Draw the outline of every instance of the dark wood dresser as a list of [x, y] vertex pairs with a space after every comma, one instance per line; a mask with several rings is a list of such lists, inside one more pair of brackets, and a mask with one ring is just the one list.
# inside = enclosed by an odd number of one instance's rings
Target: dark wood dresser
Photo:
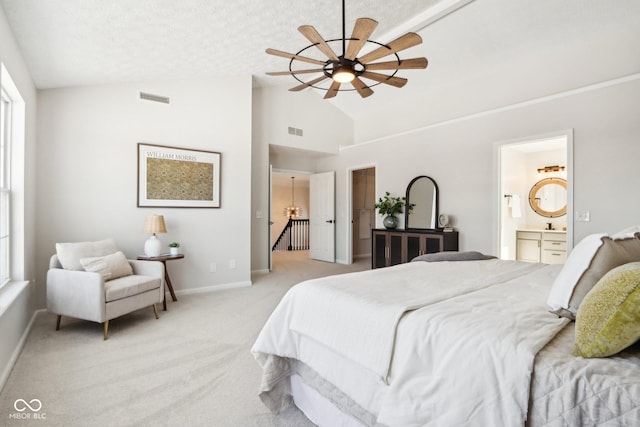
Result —
[[458, 231], [446, 232], [439, 230], [406, 230], [372, 229], [372, 269], [390, 266], [403, 263], [409, 262], [414, 258], [420, 255], [445, 251], [458, 251]]

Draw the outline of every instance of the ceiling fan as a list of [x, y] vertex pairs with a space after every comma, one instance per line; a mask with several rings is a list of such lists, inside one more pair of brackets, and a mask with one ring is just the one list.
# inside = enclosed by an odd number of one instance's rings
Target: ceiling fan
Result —
[[[289, 71], [273, 72], [265, 73], [272, 76], [291, 75], [302, 84], [288, 90], [299, 91], [309, 87], [327, 91], [325, 99], [335, 97], [339, 91], [355, 90], [364, 98], [374, 93], [371, 87], [381, 84], [402, 87], [407, 83], [407, 79], [395, 76], [400, 69], [425, 69], [429, 63], [425, 57], [401, 60], [397, 52], [422, 44], [422, 39], [418, 34], [410, 32], [386, 44], [381, 43], [368, 39], [378, 25], [378, 21], [368, 18], [358, 18], [355, 23], [351, 37], [346, 39], [345, 30], [345, 1], [342, 0], [342, 38], [325, 40], [312, 25], [302, 25], [298, 29], [312, 44], [293, 54], [274, 49], [267, 49], [265, 53], [290, 59]], [[300, 55], [305, 51], [315, 47], [329, 59], [323, 61]], [[311, 69], [297, 69], [294, 65], [300, 62], [314, 64], [322, 67]], [[361, 57], [356, 56], [367, 43], [378, 46]], [[323, 75], [305, 82], [297, 75], [321, 73]], [[342, 54], [338, 55], [329, 44], [341, 42]], [[395, 59], [383, 62], [373, 62], [390, 55], [394, 55]], [[328, 79], [333, 80], [328, 88], [317, 85]], [[341, 89], [343, 83], [350, 83], [353, 88]], [[375, 72], [381, 70], [391, 71], [390, 75]], [[367, 84], [361, 79], [372, 80], [376, 83]]]

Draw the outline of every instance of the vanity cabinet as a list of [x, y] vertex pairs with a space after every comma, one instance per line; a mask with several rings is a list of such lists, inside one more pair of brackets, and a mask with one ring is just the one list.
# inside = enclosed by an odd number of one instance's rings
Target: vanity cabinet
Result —
[[400, 230], [372, 229], [372, 268], [380, 268], [408, 262], [417, 256], [429, 253], [434, 253], [444, 251], [458, 251], [458, 232], [445, 232], [437, 230]]
[[566, 232], [562, 231], [544, 231], [518, 230], [516, 241], [516, 259], [520, 261], [533, 262], [540, 262], [550, 264], [563, 264], [566, 260], [567, 253], [566, 250]]

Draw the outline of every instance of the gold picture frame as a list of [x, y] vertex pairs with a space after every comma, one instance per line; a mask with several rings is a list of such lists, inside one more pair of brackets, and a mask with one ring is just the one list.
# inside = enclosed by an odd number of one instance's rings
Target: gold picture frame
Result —
[[220, 207], [220, 175], [221, 154], [217, 152], [142, 143], [138, 143], [138, 173], [137, 206], [144, 207], [216, 208]]

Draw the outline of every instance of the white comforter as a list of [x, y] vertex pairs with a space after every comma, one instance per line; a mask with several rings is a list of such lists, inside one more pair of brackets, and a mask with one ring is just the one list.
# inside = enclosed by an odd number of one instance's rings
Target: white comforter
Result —
[[263, 366], [269, 354], [300, 360], [322, 373], [332, 364], [314, 362], [315, 354], [308, 354], [301, 336], [319, 343], [352, 364], [373, 372], [382, 380], [388, 379], [383, 396], [365, 408], [378, 417], [378, 422], [392, 426], [431, 425], [522, 425], [526, 417], [530, 377], [536, 352], [564, 326], [566, 322], [548, 313], [545, 300], [558, 267], [494, 260], [405, 264], [396, 267], [309, 281], [292, 288], [276, 309], [258, 338], [252, 350]]

